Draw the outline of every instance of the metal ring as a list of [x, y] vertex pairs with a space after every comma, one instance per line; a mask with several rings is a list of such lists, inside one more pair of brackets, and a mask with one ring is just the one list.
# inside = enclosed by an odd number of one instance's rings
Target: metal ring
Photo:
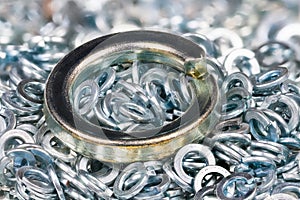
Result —
[[163, 169], [170, 178], [183, 190], [191, 193], [193, 190], [191, 186], [180, 178], [172, 169], [171, 164], [171, 160], [169, 160], [165, 162], [163, 166]]
[[73, 178], [77, 177], [77, 174], [70, 166], [63, 162], [58, 159], [55, 160], [55, 165], [62, 171], [64, 172], [69, 176]]
[[102, 94], [109, 89], [111, 85], [112, 85], [116, 78], [116, 71], [112, 68], [108, 68], [100, 72], [99, 76], [96, 80], [96, 82], [99, 86], [99, 93]]
[[[114, 194], [119, 198], [129, 199], [133, 197], [139, 193], [147, 183], [148, 177], [146, 169], [142, 162], [135, 162], [137, 163], [133, 163], [127, 166], [120, 175], [116, 179], [113, 188], [114, 186]], [[123, 185], [126, 179], [134, 174], [135, 173], [137, 173], [142, 175], [141, 177], [130, 189], [126, 190], [123, 189]]]
[[132, 199], [138, 200], [155, 199], [160, 199], [164, 197], [165, 197], [164, 192], [166, 192], [171, 182], [171, 181], [170, 177], [166, 174], [159, 174], [155, 176], [150, 176], [147, 184], [141, 192]]
[[291, 114], [291, 115], [287, 124], [290, 131], [293, 131], [297, 126], [299, 122], [299, 106], [295, 100], [289, 96], [285, 95], [273, 95], [265, 98], [265, 100], [262, 104], [261, 107], [263, 108], [267, 108], [271, 109], [275, 111], [278, 106], [277, 107], [276, 103], [280, 103], [284, 104], [288, 107]]
[[194, 182], [194, 189], [197, 193], [202, 187], [202, 182], [205, 176], [209, 174], [214, 173], [220, 174], [224, 177], [226, 177], [230, 175], [230, 172], [224, 168], [220, 166], [215, 165], [213, 166], [207, 166], [201, 169], [196, 176]]
[[275, 87], [279, 87], [280, 84], [287, 80], [289, 75], [288, 73], [288, 69], [284, 67], [275, 67], [267, 71], [256, 75], [254, 83], [254, 92], [263, 92], [266, 90], [271, 90]]
[[222, 111], [220, 116], [221, 120], [226, 120], [235, 118], [241, 115], [246, 109], [246, 107], [245, 102], [241, 101], [235, 101], [231, 100], [226, 102], [222, 105]]
[[41, 168], [46, 167], [54, 162], [52, 157], [50, 156], [48, 152], [43, 149], [40, 145], [24, 143], [18, 146], [17, 149], [24, 149], [32, 153], [36, 159], [37, 160], [41, 162]]
[[25, 166], [35, 166], [36, 162], [36, 160], [33, 154], [30, 152], [23, 149], [11, 149], [7, 151], [6, 154], [8, 157], [12, 158], [13, 162], [14, 171], [15, 169], [17, 172], [17, 169], [22, 167]]
[[236, 84], [240, 84], [238, 87], [242, 87], [246, 89], [251, 95], [253, 91], [253, 85], [251, 81], [250, 80], [247, 75], [241, 72], [234, 72], [236, 73], [229, 74], [224, 80], [222, 84], [222, 86], [221, 90], [225, 93], [227, 93], [231, 88], [236, 87]]
[[219, 142], [215, 142], [213, 149], [213, 150], [217, 150], [217, 151], [221, 152], [229, 157], [233, 160], [237, 160], [235, 161], [240, 162], [242, 157], [244, 156], [240, 154], [240, 153], [236, 151], [227, 144], [226, 143], [224, 144]]
[[251, 135], [247, 134], [244, 134], [237, 131], [237, 133], [234, 129], [230, 134], [229, 130], [228, 133], [224, 132], [226, 133], [221, 132], [221, 133], [212, 137], [211, 140], [212, 144], [214, 144], [216, 142], [227, 142], [225, 141], [233, 142], [237, 142], [244, 146], [246, 146], [250, 145], [251, 141]]
[[259, 179], [255, 181], [260, 183], [257, 187], [257, 193], [260, 194], [269, 190], [272, 186], [276, 180], [276, 165], [274, 161], [266, 157], [255, 156], [251, 156], [251, 157], [242, 158], [242, 162], [238, 165], [236, 166], [235, 171], [238, 172], [243, 172], [246, 170], [247, 173], [251, 168], [254, 171], [261, 171], [261, 168], [264, 168], [266, 170], [262, 173], [256, 173], [254, 174], [258, 177], [263, 177], [263, 179]]
[[[242, 164], [249, 165], [253, 163], [255, 163], [255, 166], [258, 166], [258, 164], [265, 166], [267, 166], [271, 169], [276, 169], [276, 164], [271, 160], [267, 158], [258, 156], [254, 156], [250, 157], [242, 158]], [[238, 168], [239, 167], [235, 168], [238, 169]]]
[[[236, 118], [219, 122], [220, 123], [216, 124], [215, 129], [216, 133], [214, 134], [214, 138], [215, 136], [217, 137], [220, 135], [220, 137], [222, 137], [221, 135], [226, 134], [232, 134], [230, 133], [240, 134], [246, 137], [248, 142], [246, 143], [250, 143], [251, 139], [248, 134], [249, 132], [249, 125], [246, 123], [242, 122], [242, 120], [239, 116], [239, 118]], [[223, 134], [219, 134], [220, 133], [221, 133]]]
[[[6, 91], [2, 96], [2, 103], [9, 109], [10, 109], [19, 115], [30, 115], [34, 113], [36, 113], [41, 110], [41, 106], [25, 106], [27, 105], [23, 102], [18, 102], [18, 103], [15, 101], [20, 101], [18, 95], [17, 95], [15, 90], [9, 90], [11, 91]], [[16, 100], [17, 99], [19, 100]]]
[[252, 94], [248, 92], [245, 88], [241, 87], [233, 87], [235, 88], [231, 88], [225, 95], [226, 95], [226, 99], [230, 101], [230, 100], [235, 101], [240, 101], [238, 100], [246, 101], [246, 102], [250, 100]]
[[35, 125], [31, 124], [21, 124], [17, 126], [16, 129], [24, 130], [25, 131], [29, 133], [34, 136], [38, 131], [38, 130]]
[[0, 157], [6, 156], [5, 155], [6, 151], [5, 146], [12, 140], [17, 139], [21, 139], [23, 143], [35, 143], [35, 142], [32, 136], [26, 132], [22, 130], [14, 129], [13, 129], [6, 132], [2, 135], [0, 137]]
[[[117, 131], [89, 123], [76, 113], [72, 113], [71, 104], [73, 84], [75, 88], [80, 84], [80, 80], [86, 78], [86, 75], [94, 72], [89, 64], [103, 58], [108, 58], [114, 55], [123, 55], [118, 59], [125, 58], [123, 52], [129, 51], [135, 53], [139, 52], [139, 59], [151, 61], [151, 62], [166, 63], [180, 71], [191, 70], [190, 68], [186, 69], [185, 61], [198, 59], [204, 57], [204, 51], [196, 44], [184, 38], [167, 33], [151, 31], [132, 31], [113, 34], [101, 37], [91, 41], [75, 49], [58, 63], [51, 73], [46, 83], [45, 96], [45, 110], [46, 120], [49, 127], [66, 145], [77, 152], [89, 157], [108, 162], [129, 162], [162, 159], [170, 155], [183, 146], [204, 136], [211, 124], [214, 124], [216, 119], [212, 118], [214, 108], [218, 98], [217, 85], [212, 76], [192, 78], [191, 80], [197, 87], [193, 88], [196, 92], [194, 100], [185, 114], [172, 122], [161, 127], [155, 127], [150, 131], [138, 131], [131, 136], [123, 132]], [[134, 137], [140, 135], [144, 136], [148, 134], [152, 135], [146, 139], [141, 139]], [[114, 59], [110, 58], [102, 62], [110, 63]], [[156, 130], [158, 134], [153, 135]], [[127, 59], [133, 59], [128, 56]], [[95, 66], [94, 69], [100, 69]]]
[[[81, 115], [87, 114], [94, 108], [96, 103], [97, 103], [97, 99], [99, 95], [99, 88], [97, 84], [94, 80], [87, 80], [83, 82], [82, 82], [76, 89], [74, 93], [74, 111], [80, 114]], [[90, 90], [89, 95], [85, 96], [84, 97], [88, 98], [83, 106], [81, 108], [81, 102], [82, 96], [89, 88]]]
[[[250, 174], [242, 172], [238, 173], [234, 173], [222, 179], [218, 184], [216, 188], [216, 194], [219, 199], [226, 200], [250, 200], [254, 198], [256, 194], [256, 188], [254, 183], [254, 179]], [[254, 187], [249, 189], [248, 191], [242, 194], [238, 195], [238, 197], [234, 197], [233, 193], [232, 195], [231, 193], [230, 197], [224, 193], [228, 186], [229, 185], [235, 182], [236, 181], [240, 181], [238, 182], [244, 181], [248, 184], [254, 184]]]
[[[260, 73], [260, 67], [258, 62], [255, 57], [255, 53], [252, 51], [248, 49], [242, 48], [238, 48], [234, 49], [229, 53], [226, 56], [223, 64], [224, 64], [225, 69], [231, 74], [234, 72], [238, 72], [241, 71], [247, 75], [249, 76], [254, 75]], [[246, 61], [247, 61], [247, 65], [243, 64], [242, 65], [243, 68], [240, 68], [236, 62], [241, 60]], [[247, 67], [247, 68], [245, 67], [246, 65]]]
[[59, 171], [58, 174], [58, 176], [62, 179], [68, 180], [67, 181], [67, 187], [68, 187], [70, 183], [74, 186], [74, 188], [78, 189], [81, 193], [82, 194], [88, 199], [92, 198], [93, 196], [89, 189], [86, 185], [81, 182], [77, 175], [74, 177], [70, 176], [67, 172], [63, 171]]
[[[24, 79], [26, 80], [22, 80], [17, 86], [17, 90], [16, 91], [18, 96], [25, 102], [33, 106], [38, 106], [38, 104], [42, 104], [43, 102], [43, 96], [45, 84], [42, 82], [38, 80], [30, 79]], [[26, 91], [29, 89], [26, 90], [26, 87], [30, 87], [30, 91]], [[37, 88], [32, 88], [32, 87], [36, 87]]]
[[[285, 146], [281, 144], [276, 143], [276, 142], [267, 141], [263, 141], [255, 142], [257, 141], [252, 141], [251, 143], [250, 150], [257, 150], [262, 152], [263, 153], [267, 153], [266, 155], [268, 155], [268, 152], [276, 157], [276, 159], [279, 159], [279, 162], [280, 164], [282, 160], [285, 163], [288, 159], [290, 153], [289, 149]], [[264, 156], [266, 157], [268, 156]]]
[[288, 136], [290, 132], [290, 130], [287, 123], [282, 117], [282, 116], [277, 113], [274, 111], [270, 109], [262, 109], [263, 113], [268, 116], [271, 120], [275, 120], [278, 125], [279, 129], [280, 127], [281, 132], [281, 136], [284, 137]]
[[[243, 41], [239, 36], [238, 34], [231, 30], [224, 28], [216, 28], [214, 29], [208, 33], [207, 37], [216, 44], [217, 44], [217, 46], [220, 50], [222, 55], [226, 54], [227, 51], [233, 48], [241, 48], [244, 46]], [[229, 45], [224, 48], [221, 48], [221, 46], [218, 41], [222, 41], [225, 40]], [[223, 43], [221, 42], [220, 42], [221, 44]]]
[[206, 160], [206, 164], [209, 165], [215, 165], [216, 163], [215, 158], [213, 154], [210, 149], [206, 146], [199, 144], [188, 144], [179, 150], [176, 154], [174, 158], [174, 168], [179, 177], [186, 182], [190, 184], [192, 184], [192, 182], [194, 178], [189, 175], [184, 171], [182, 163], [183, 163], [184, 158], [188, 153], [193, 152], [194, 152], [201, 155], [199, 156], [203, 156]]
[[[268, 41], [255, 49], [255, 53], [259, 63], [261, 66], [267, 68], [279, 66], [284, 64], [288, 62], [292, 59], [294, 58], [295, 54], [294, 50], [287, 44], [282, 42], [276, 41]], [[271, 54], [273, 62], [268, 61], [270, 57], [270, 53]], [[280, 50], [280, 54], [278, 56], [278, 54], [279, 49]]]
[[[104, 174], [102, 169], [101, 169], [98, 171], [94, 171], [90, 172], [91, 174], [102, 182], [109, 185], [113, 183], [113, 182], [117, 177], [118, 176], [120, 171], [121, 165], [114, 163], [102, 163], [102, 164], [103, 165], [107, 165], [106, 167], [108, 168], [106, 172], [105, 170]], [[76, 162], [76, 169], [77, 171], [81, 170], [88, 171], [88, 166], [89, 164], [92, 165], [92, 164], [93, 159], [91, 159], [81, 156]], [[100, 164], [98, 163], [96, 163], [98, 167]], [[100, 162], [101, 161], [97, 161], [95, 162]], [[89, 163], [90, 161], [91, 163]], [[104, 168], [103, 166], [102, 168]]]
[[[30, 188], [37, 192], [42, 193], [49, 194], [53, 192], [54, 190], [54, 188], [52, 184], [49, 179], [49, 176], [38, 168], [31, 166], [28, 166], [20, 168], [17, 172], [16, 175], [17, 185], [23, 184]], [[31, 182], [30, 179], [33, 178], [34, 180], [34, 176], [39, 177], [35, 179], [35, 182]], [[44, 184], [38, 184], [38, 183], [40, 181]]]
[[[258, 140], [270, 140], [275, 142], [279, 139], [280, 131], [277, 124], [269, 119], [263, 112], [263, 111], [256, 109], [248, 109], [248, 110], [245, 115], [245, 121], [249, 122], [250, 127], [250, 131], [254, 138]], [[257, 125], [261, 123], [261, 126]]]
[[54, 134], [50, 132], [51, 133], [47, 133], [42, 140], [41, 145], [49, 154], [56, 158], [58, 158], [64, 161], [69, 162], [75, 159], [77, 154], [72, 150], [67, 147], [69, 149], [65, 152], [59, 151], [59, 150], [54, 148], [51, 144], [53, 144], [50, 142], [54, 141], [57, 142], [61, 142]]

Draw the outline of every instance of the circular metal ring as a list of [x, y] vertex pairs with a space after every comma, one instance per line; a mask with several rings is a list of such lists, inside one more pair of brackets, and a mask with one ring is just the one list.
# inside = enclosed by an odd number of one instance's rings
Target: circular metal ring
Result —
[[44, 87], [45, 87], [44, 83], [38, 80], [32, 79], [24, 79], [18, 84], [16, 92], [22, 101], [27, 103], [32, 106], [38, 106], [38, 104], [42, 104], [43, 102], [43, 97]]
[[[121, 167], [121, 165], [116, 163], [102, 163], [102, 162], [91, 159], [90, 159], [86, 157], [80, 157], [76, 162], [76, 169], [77, 171], [81, 170], [90, 172], [91, 174], [91, 175], [95, 177], [99, 180], [105, 184], [112, 184], [119, 174]], [[96, 164], [94, 165], [100, 166], [102, 165], [98, 171], [93, 171], [91, 173], [87, 167], [96, 161]], [[107, 168], [107, 170], [102, 170], [105, 168]]]
[[279, 86], [282, 83], [288, 79], [289, 73], [287, 68], [281, 67], [275, 67], [271, 69], [270, 70], [256, 75], [253, 82], [254, 82], [253, 89], [256, 90], [258, 90], [254, 92], [256, 92], [270, 90], [271, 90], [275, 87]]
[[20, 139], [22, 143], [33, 143], [35, 142], [32, 136], [28, 133], [22, 130], [14, 129], [13, 129], [6, 132], [2, 135], [1, 134], [0, 141], [0, 157], [6, 156], [5, 155], [7, 150], [6, 147], [12, 140]]
[[223, 176], [224, 177], [226, 177], [230, 175], [230, 172], [228, 171], [224, 168], [220, 166], [216, 165], [210, 165], [212, 166], [207, 166], [201, 169], [196, 176], [194, 180], [194, 188], [195, 192], [198, 192], [202, 187], [202, 181], [204, 180], [205, 176], [214, 173], [219, 174]]
[[[228, 200], [232, 199], [233, 200], [249, 200], [254, 198], [256, 194], [256, 186], [254, 182], [254, 178], [249, 174], [244, 172], [240, 172], [238, 173], [234, 173], [222, 179], [218, 184], [216, 188], [216, 194], [219, 199]], [[246, 184], [253, 185], [252, 189], [251, 186], [248, 191], [237, 197], [233, 196], [233, 195], [229, 197], [223, 192], [229, 189], [227, 187], [231, 184], [238, 181], [243, 182]]]
[[[138, 163], [133, 163], [127, 166], [124, 170], [117, 178], [114, 184], [113, 188], [116, 196], [119, 198], [129, 199], [133, 197], [139, 193], [144, 187], [147, 183], [149, 177], [146, 170], [145, 166], [140, 162], [136, 162]], [[125, 184], [126, 179], [130, 178], [133, 174], [139, 174], [141, 178], [136, 181], [135, 182], [135, 183], [131, 188], [126, 190], [123, 186], [124, 182]]]
[[[71, 52], [58, 63], [51, 73], [47, 81], [45, 91], [45, 103], [44, 110], [49, 127], [57, 137], [73, 150], [89, 157], [108, 162], [130, 162], [162, 159], [172, 154], [181, 147], [203, 137], [218, 119], [211, 117], [215, 114], [213, 111], [218, 98], [218, 93], [216, 81], [211, 75], [203, 76], [196, 73], [204, 70], [199, 68], [198, 71], [186, 71], [189, 66], [184, 65], [192, 60], [203, 60], [205, 65], [204, 50], [196, 44], [186, 39], [179, 36], [167, 33], [152, 31], [131, 31], [104, 36], [91, 41], [77, 48]], [[190, 76], [195, 92], [195, 99], [191, 104], [188, 110], [180, 117], [166, 125], [156, 127], [152, 130], [143, 130], [133, 134], [129, 134], [90, 123], [77, 114], [73, 112], [71, 99], [73, 99], [72, 89], [76, 88], [80, 83], [79, 79], [82, 81], [99, 69], [94, 67], [91, 71], [91, 65], [100, 60], [107, 64], [106, 58], [113, 55], [118, 55], [113, 58], [122, 62], [126, 59], [132, 59], [137, 56], [139, 60], [165, 64]], [[150, 137], [144, 138], [133, 137], [137, 135], [150, 135]], [[124, 52], [129, 52], [130, 56], [124, 57]], [[158, 134], [154, 135], [155, 130]]]
[[174, 165], [175, 170], [180, 178], [186, 182], [190, 184], [192, 184], [194, 177], [193, 177], [189, 175], [185, 172], [182, 164], [184, 159], [184, 157], [188, 155], [188, 153], [194, 152], [205, 158], [207, 165], [215, 165], [216, 163], [215, 158], [213, 154], [209, 148], [207, 146], [199, 144], [189, 144], [180, 149], [177, 153], [174, 159], [175, 160]]

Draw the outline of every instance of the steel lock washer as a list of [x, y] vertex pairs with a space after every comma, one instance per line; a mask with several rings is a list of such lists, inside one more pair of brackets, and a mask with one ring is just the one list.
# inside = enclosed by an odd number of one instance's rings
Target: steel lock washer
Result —
[[[120, 163], [161, 159], [170, 155], [183, 146], [194, 141], [204, 137], [210, 127], [214, 125], [217, 120], [214, 116], [214, 108], [217, 103], [218, 95], [217, 85], [215, 79], [210, 75], [202, 77], [196, 75], [198, 71], [187, 71], [185, 63], [201, 59], [205, 61], [205, 54], [202, 48], [191, 41], [179, 36], [168, 33], [145, 30], [116, 33], [98, 38], [86, 43], [72, 51], [59, 62], [48, 77], [45, 90], [45, 101], [44, 110], [47, 124], [52, 132], [63, 142], [72, 149], [88, 157], [108, 162], [118, 162]], [[90, 64], [104, 58], [111, 58], [110, 62], [116, 58], [127, 61], [136, 56], [137, 53], [140, 59], [165, 64], [185, 73], [190, 75], [194, 85], [195, 99], [191, 104], [189, 108], [183, 116], [160, 129], [158, 134], [147, 138], [139, 138], [129, 137], [124, 140], [124, 133], [90, 123], [77, 114], [72, 112], [72, 91], [79, 80], [83, 81], [88, 76], [99, 70], [90, 66]], [[141, 135], [147, 135], [147, 133], [141, 133]], [[111, 55], [118, 55], [112, 58]], [[125, 54], [125, 58], [121, 56]]]

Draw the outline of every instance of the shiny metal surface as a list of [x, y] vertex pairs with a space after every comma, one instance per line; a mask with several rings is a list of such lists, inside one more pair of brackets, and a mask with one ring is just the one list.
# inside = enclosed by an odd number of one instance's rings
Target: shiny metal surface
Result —
[[[172, 154], [178, 149], [186, 144], [201, 138], [206, 134], [210, 125], [214, 124], [214, 119], [210, 118], [217, 101], [218, 94], [216, 83], [214, 79], [206, 73], [204, 52], [199, 46], [192, 42], [181, 37], [167, 33], [150, 31], [132, 31], [105, 36], [91, 41], [81, 46], [74, 50], [58, 63], [51, 73], [46, 84], [45, 95], [45, 105], [44, 109], [48, 126], [56, 135], [60, 139], [68, 146], [72, 149], [86, 156], [109, 162], [127, 162], [142, 161], [154, 159], [160, 159]], [[124, 133], [115, 131], [88, 123], [79, 116], [72, 112], [72, 89], [84, 79], [92, 73], [97, 71], [96, 67], [87, 67], [92, 63], [99, 62], [99, 60], [105, 60], [107, 56], [109, 63], [114, 55], [121, 56], [124, 52], [128, 54], [120, 59], [128, 59], [132, 56], [137, 54], [140, 60], [144, 60], [161, 63], [165, 63], [182, 71], [189, 75], [192, 82], [193, 82], [196, 99], [183, 116], [174, 121], [160, 130], [155, 130], [159, 134], [146, 138], [142, 138], [124, 137]], [[139, 135], [149, 135], [149, 133], [140, 132]]]

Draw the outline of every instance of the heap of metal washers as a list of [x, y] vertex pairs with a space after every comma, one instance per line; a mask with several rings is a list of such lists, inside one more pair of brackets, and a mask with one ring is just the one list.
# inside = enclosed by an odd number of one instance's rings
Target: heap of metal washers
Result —
[[95, 79], [88, 79], [79, 84], [74, 91], [74, 111], [85, 118], [87, 120], [96, 122], [95, 124], [100, 126], [122, 131], [129, 134], [133, 131], [150, 130], [163, 126], [181, 116], [188, 108], [193, 99], [192, 86], [183, 73], [162, 64], [152, 63], [143, 63], [135, 60], [132, 64], [128, 63], [120, 64], [102, 69], [99, 74]]
[[[7, 199], [187, 199], [256, 199], [300, 199], [300, 137], [299, 114], [300, 96], [299, 61], [300, 63], [298, 4], [298, 0], [266, 1], [253, 0], [235, 1], [197, 1], [147, 0], [135, 1], [99, 1], [95, 0], [83, 1], [23, 1], [2, 2], [0, 6], [0, 92], [1, 96], [0, 111], [0, 198]], [[65, 146], [48, 128], [42, 111], [45, 82], [51, 70], [60, 59], [73, 48], [92, 38], [116, 31], [131, 30], [141, 28], [149, 28], [159, 30], [166, 30], [180, 34], [199, 44], [206, 51], [208, 68], [219, 69], [215, 75], [218, 79], [221, 96], [220, 102], [221, 108], [219, 115], [220, 121], [207, 137], [198, 144], [190, 144], [183, 147], [171, 157], [164, 160], [120, 164], [106, 163], [84, 157]]]

